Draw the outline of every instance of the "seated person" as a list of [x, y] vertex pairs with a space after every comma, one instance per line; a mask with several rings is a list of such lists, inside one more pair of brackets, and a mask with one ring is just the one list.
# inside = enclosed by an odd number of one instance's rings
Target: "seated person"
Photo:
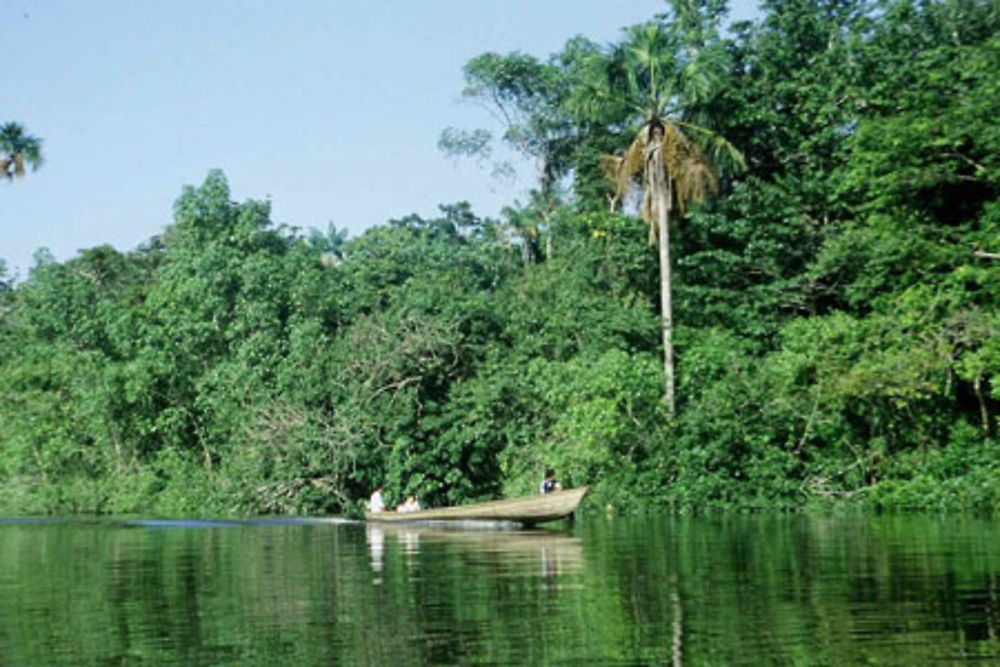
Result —
[[546, 494], [555, 491], [562, 490], [562, 486], [557, 480], [553, 469], [548, 468], [544, 478], [541, 483], [539, 490], [541, 494]]
[[383, 497], [384, 486], [383, 484], [379, 484], [371, 496], [368, 505], [368, 510], [370, 514], [377, 514], [385, 511], [385, 505]]
[[406, 501], [397, 507], [397, 512], [411, 512], [421, 510], [420, 505], [415, 496], [411, 494], [407, 497]]

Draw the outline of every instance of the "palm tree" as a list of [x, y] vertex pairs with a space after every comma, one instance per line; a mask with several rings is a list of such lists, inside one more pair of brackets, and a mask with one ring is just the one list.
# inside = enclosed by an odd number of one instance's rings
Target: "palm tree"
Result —
[[717, 167], [746, 168], [742, 154], [724, 138], [703, 125], [707, 117], [703, 112], [716, 91], [725, 66], [725, 52], [715, 36], [722, 11], [700, 12], [698, 0], [672, 0], [675, 21], [668, 26], [656, 21], [632, 27], [624, 43], [614, 48], [611, 53], [593, 61], [578, 99], [581, 110], [588, 105], [605, 119], [624, 118], [626, 127], [632, 127], [633, 139], [624, 154], [603, 156], [602, 167], [614, 186], [613, 209], [618, 207], [629, 190], [637, 186], [643, 192], [639, 215], [650, 227], [650, 244], [658, 243], [661, 284], [662, 331], [665, 381], [664, 402], [672, 416], [676, 409], [675, 397], [671, 263], [669, 237], [671, 212], [683, 215], [688, 204], [703, 201], [718, 185]]
[[22, 126], [13, 122], [9, 122], [0, 126], [0, 173], [9, 180], [25, 176], [25, 164], [30, 164], [33, 170], [37, 170], [43, 162], [41, 151], [41, 140], [26, 133]]
[[320, 261], [324, 267], [330, 268], [339, 264], [343, 258], [343, 247], [347, 242], [349, 231], [345, 228], [338, 230], [332, 220], [328, 225], [326, 233], [314, 228], [310, 229], [307, 239], [309, 246], [320, 253]]

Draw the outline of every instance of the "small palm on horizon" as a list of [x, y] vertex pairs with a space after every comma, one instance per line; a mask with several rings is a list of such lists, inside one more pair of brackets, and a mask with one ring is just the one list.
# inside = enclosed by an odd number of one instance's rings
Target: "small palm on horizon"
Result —
[[9, 122], [0, 126], [0, 173], [9, 180], [23, 177], [26, 172], [26, 165], [30, 165], [33, 171], [38, 169], [43, 164], [43, 158], [41, 152], [41, 139], [28, 134], [19, 123]]

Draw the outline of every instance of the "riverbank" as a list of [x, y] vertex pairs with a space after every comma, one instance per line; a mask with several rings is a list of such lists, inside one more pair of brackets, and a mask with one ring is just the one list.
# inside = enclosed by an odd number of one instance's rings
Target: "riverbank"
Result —
[[[168, 517], [229, 517], [326, 515], [340, 506], [315, 495], [297, 498], [290, 493], [286, 505], [265, 504], [252, 488], [238, 487], [233, 481], [190, 469], [182, 479], [166, 479], [152, 471], [103, 479], [73, 479], [54, 483], [30, 477], [9, 478], [0, 482], [0, 516], [33, 516], [125, 515]], [[803, 485], [801, 493], [788, 497], [738, 496], [727, 498], [716, 495], [699, 497], [667, 487], [645, 497], [595, 484], [577, 513], [588, 516], [616, 516], [669, 514], [682, 515], [757, 512], [827, 512], [831, 511], [965, 513], [984, 515], [1000, 514], [1000, 476], [995, 469], [985, 468], [947, 479], [934, 479], [924, 475], [904, 480], [888, 480], [850, 491], [836, 491], [816, 481]], [[348, 508], [347, 512], [363, 516], [364, 499], [358, 498]]]

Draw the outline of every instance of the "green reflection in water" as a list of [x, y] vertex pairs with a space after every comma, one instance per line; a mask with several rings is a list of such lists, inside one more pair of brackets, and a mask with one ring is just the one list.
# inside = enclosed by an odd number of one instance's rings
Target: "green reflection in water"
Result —
[[932, 661], [957, 662], [1000, 658], [999, 531], [992, 521], [911, 517], [734, 516], [717, 518], [652, 518], [581, 522], [568, 532], [496, 532], [366, 527], [362, 524], [307, 522], [0, 522], [0, 664], [587, 664], [920, 664]]

